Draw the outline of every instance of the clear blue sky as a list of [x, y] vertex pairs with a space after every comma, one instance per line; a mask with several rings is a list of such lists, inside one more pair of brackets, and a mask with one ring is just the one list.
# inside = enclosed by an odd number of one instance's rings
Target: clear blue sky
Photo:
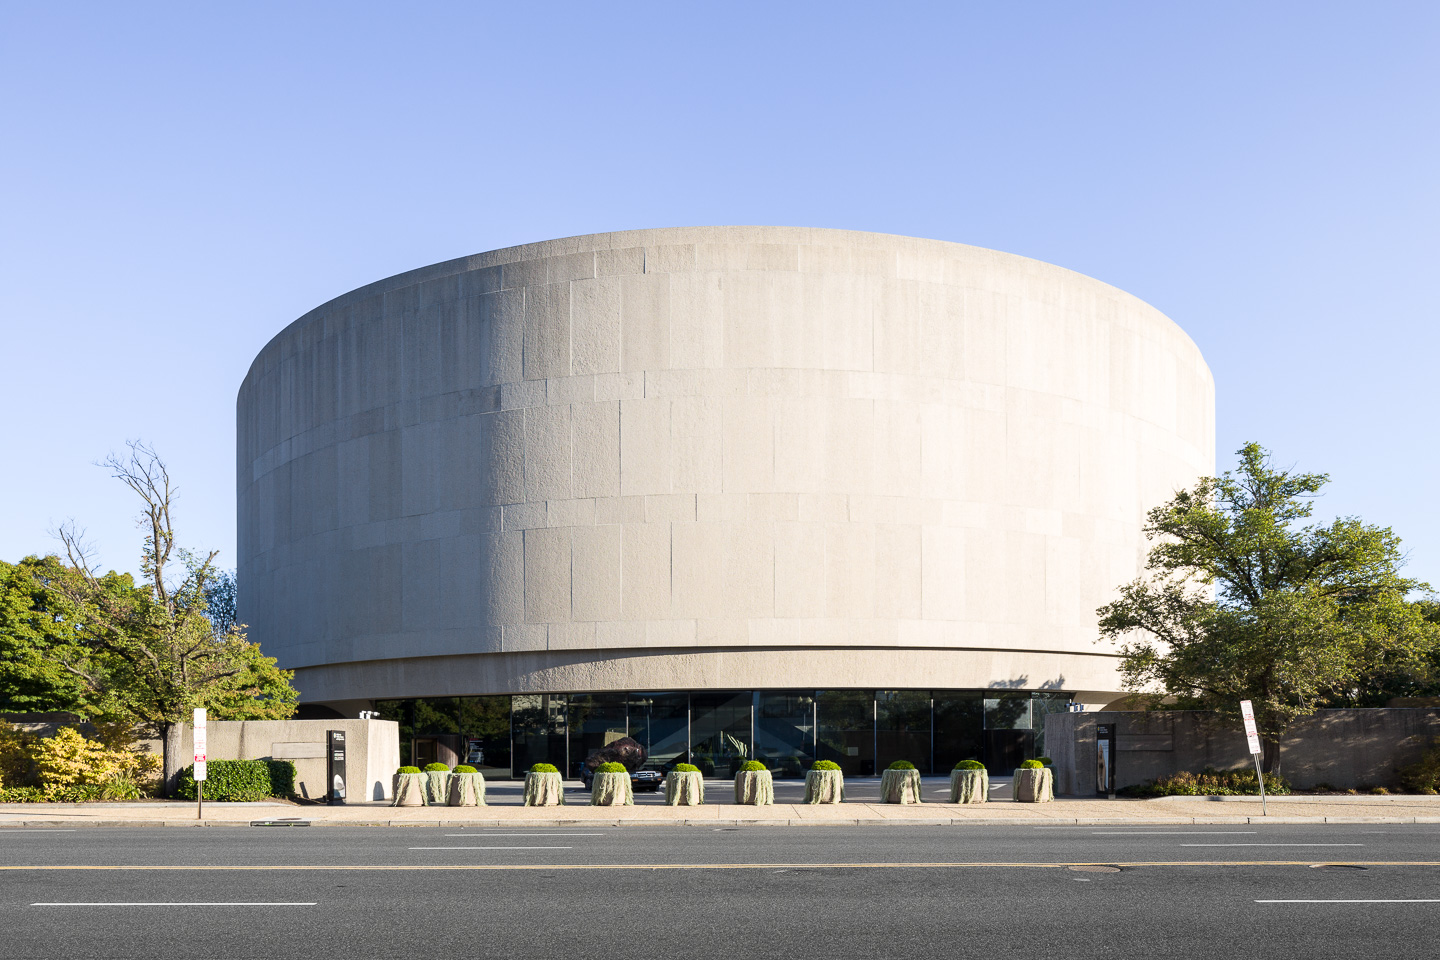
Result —
[[1406, 542], [1412, 574], [1440, 583], [1440, 510], [1436, 509], [1437, 280], [1440, 276], [1440, 5], [1288, 3], [596, 4], [47, 4], [11, 1], [0, 8], [0, 333], [5, 402], [0, 558], [56, 549], [48, 530], [71, 516], [84, 526], [105, 565], [134, 570], [140, 542], [131, 495], [91, 463], [133, 436], [155, 443], [179, 478], [181, 541], [234, 565], [234, 398], [251, 359], [269, 338], [305, 311], [351, 288], [416, 266], [511, 244], [607, 230], [697, 224], [781, 224], [860, 229], [965, 242], [1051, 261], [1131, 291], [1173, 317], [1200, 345], [1216, 378], [1219, 464], [1249, 438], [1271, 446], [1280, 462], [1333, 475], [1318, 511], [1393, 526]]

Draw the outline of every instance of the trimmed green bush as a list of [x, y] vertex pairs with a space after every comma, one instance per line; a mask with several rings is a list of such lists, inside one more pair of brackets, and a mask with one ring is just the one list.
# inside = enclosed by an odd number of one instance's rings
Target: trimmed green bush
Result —
[[475, 773], [479, 772], [475, 767], [465, 764], [461, 764], [454, 767], [452, 773]]
[[750, 760], [741, 766], [740, 771], [762, 771], [768, 769], [764, 763], [756, 760]]
[[446, 764], [437, 762], [433, 762], [428, 764], [423, 768], [423, 772], [450, 772], [450, 767]]
[[[1184, 771], [1141, 784], [1124, 787], [1117, 791], [1119, 795], [1131, 797], [1255, 795], [1259, 794], [1259, 782], [1252, 767], [1231, 771], [1220, 771], [1213, 768], [1206, 768], [1198, 774]], [[1286, 795], [1291, 793], [1290, 785], [1282, 776], [1266, 773], [1265, 788], [1267, 794]]]
[[838, 771], [842, 769], [839, 764], [835, 762], [827, 760], [818, 760], [813, 763], [810, 770], [833, 770]]
[[559, 773], [558, 769], [555, 765], [547, 763], [536, 763], [531, 767], [529, 772], [538, 774], [541, 773]]
[[1018, 769], [1043, 769], [1044, 764], [1037, 760], [1026, 760], [1019, 765]]
[[[208, 763], [205, 796], [208, 800], [241, 802], [262, 800], [278, 796], [294, 795], [295, 769], [293, 762], [281, 760], [213, 760]], [[183, 799], [194, 800], [197, 796], [196, 782], [193, 777], [193, 764], [182, 769], [178, 775], [176, 794]]]
[[897, 760], [889, 765], [887, 769], [894, 770], [912, 770], [916, 769], [915, 765], [909, 761]]
[[1044, 766], [1049, 766], [1053, 765], [1053, 760], [1047, 756], [1043, 756], [1036, 759]]
[[628, 771], [624, 764], [616, 762], [608, 762], [599, 765], [594, 772], [601, 773], [627, 773]]
[[399, 774], [418, 774], [422, 771], [416, 766], [406, 765], [398, 768], [396, 772]]
[[699, 773], [700, 771], [699, 767], [688, 763], [678, 763], [673, 767], [674, 772]]
[[985, 765], [977, 760], [967, 759], [957, 763], [953, 769], [960, 770], [985, 770]]

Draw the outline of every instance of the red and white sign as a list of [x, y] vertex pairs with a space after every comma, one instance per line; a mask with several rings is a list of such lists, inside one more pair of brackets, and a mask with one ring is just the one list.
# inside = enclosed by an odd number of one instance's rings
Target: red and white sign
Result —
[[1260, 756], [1263, 752], [1255, 720], [1252, 702], [1247, 700], [1240, 702], [1242, 718], [1251, 756]]
[[194, 765], [193, 779], [198, 782], [206, 780], [207, 757], [206, 718], [206, 708], [198, 708], [194, 710], [193, 727], [194, 755], [193, 761]]

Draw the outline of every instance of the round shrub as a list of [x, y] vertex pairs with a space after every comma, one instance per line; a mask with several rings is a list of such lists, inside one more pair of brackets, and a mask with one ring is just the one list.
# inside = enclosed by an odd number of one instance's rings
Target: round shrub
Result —
[[463, 764], [455, 766], [452, 772], [457, 773], [477, 773], [478, 771], [474, 766]]
[[889, 764], [888, 769], [893, 770], [912, 770], [916, 769], [915, 765], [908, 761], [898, 760]]
[[426, 764], [422, 771], [426, 772], [450, 772], [450, 767], [446, 764], [437, 762]]
[[838, 771], [842, 769], [839, 764], [835, 762], [827, 760], [818, 760], [812, 764], [810, 770], [833, 770]]
[[407, 765], [401, 766], [397, 769], [397, 774], [417, 774], [421, 772], [420, 768], [416, 766]]
[[628, 772], [626, 767], [622, 764], [617, 762], [608, 762], [599, 765], [596, 769], [595, 773], [624, 773]]
[[1053, 765], [1053, 760], [1047, 756], [1043, 756], [1036, 759], [1043, 765], [1048, 766]]
[[1019, 769], [1042, 769], [1045, 765], [1038, 760], [1026, 760], [1019, 765]]
[[699, 773], [700, 771], [699, 767], [688, 763], [677, 763], [673, 768], [675, 772], [692, 773]]
[[555, 765], [547, 763], [536, 763], [531, 767], [529, 772], [534, 773], [558, 773], [559, 771]]
[[953, 769], [960, 770], [981, 770], [985, 769], [984, 764], [976, 760], [970, 759], [959, 761]]
[[756, 760], [751, 760], [744, 763], [740, 769], [743, 771], [762, 771], [767, 769], [764, 763]]

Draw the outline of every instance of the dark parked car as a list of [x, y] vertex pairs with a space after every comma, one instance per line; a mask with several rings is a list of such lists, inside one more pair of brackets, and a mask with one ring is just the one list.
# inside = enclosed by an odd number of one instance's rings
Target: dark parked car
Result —
[[[642, 769], [630, 772], [630, 778], [633, 790], [639, 792], [655, 792], [659, 790], [664, 781], [664, 776], [660, 771]], [[591, 790], [593, 781], [594, 771], [582, 766], [580, 777], [586, 790]]]

